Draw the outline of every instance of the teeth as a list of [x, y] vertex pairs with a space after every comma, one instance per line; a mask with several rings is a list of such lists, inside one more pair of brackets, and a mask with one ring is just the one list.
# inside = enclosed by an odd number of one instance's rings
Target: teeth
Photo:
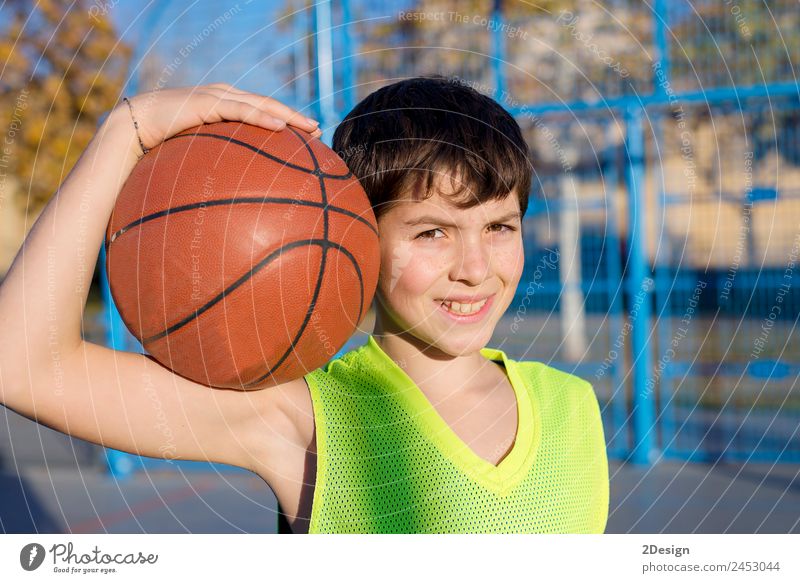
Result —
[[471, 304], [464, 304], [453, 301], [446, 301], [442, 303], [448, 310], [458, 314], [469, 315], [478, 312], [483, 307], [487, 300], [487, 298], [479, 302]]

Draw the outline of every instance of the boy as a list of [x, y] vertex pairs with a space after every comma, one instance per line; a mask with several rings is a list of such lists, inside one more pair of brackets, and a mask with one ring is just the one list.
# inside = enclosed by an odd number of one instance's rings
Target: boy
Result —
[[[366, 189], [378, 220], [382, 267], [375, 298], [376, 324], [367, 344], [294, 381], [273, 388], [246, 393], [211, 390], [174, 375], [145, 356], [112, 351], [80, 340], [79, 319], [86, 298], [56, 291], [56, 314], [71, 313], [68, 330], [59, 327], [59, 397], [52, 392], [53, 376], [45, 313], [48, 246], [63, 250], [54, 265], [63, 280], [76, 277], [74, 253], [65, 250], [75, 240], [81, 188], [91, 189], [92, 178], [80, 162], [53, 200], [66, 199], [58, 218], [46, 209], [23, 247], [26, 277], [24, 285], [17, 259], [0, 291], [0, 322], [29, 330], [29, 354], [6, 337], [0, 346], [4, 403], [20, 413], [59, 430], [107, 447], [162, 458], [160, 436], [151, 431], [156, 411], [140, 389], [145, 374], [160, 396], [162, 413], [175, 424], [175, 458], [220, 462], [247, 468], [262, 477], [274, 491], [281, 506], [280, 530], [298, 532], [603, 532], [608, 506], [607, 460], [598, 403], [588, 382], [538, 363], [511, 361], [502, 351], [485, 347], [496, 325], [514, 297], [524, 262], [521, 228], [532, 170], [519, 126], [496, 102], [468, 87], [440, 78], [415, 78], [381, 88], [359, 103], [336, 130], [333, 145]], [[253, 106], [310, 131], [292, 110], [219, 84], [205, 89], [212, 95], [249, 104], [216, 108], [175, 92], [142, 114], [136, 139], [116, 109], [98, 134], [113, 145], [139, 143], [142, 151], [179, 131], [202, 109], [201, 120], [236, 119], [280, 127], [245, 110]], [[101, 208], [92, 215], [93, 251], [98, 250], [115, 195], [136, 160], [102, 158], [109, 149], [90, 144], [87, 158], [107, 173]], [[169, 100], [185, 99], [190, 116]], [[123, 170], [114, 178], [107, 165]], [[11, 302], [25, 301], [22, 312]]]

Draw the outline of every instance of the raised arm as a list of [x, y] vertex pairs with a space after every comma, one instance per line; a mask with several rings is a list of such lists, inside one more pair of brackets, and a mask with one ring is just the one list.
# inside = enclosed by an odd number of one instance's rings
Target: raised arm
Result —
[[206, 86], [165, 90], [136, 96], [130, 100], [140, 129], [138, 137], [126, 103], [112, 110], [76, 164], [34, 224], [0, 287], [0, 402], [20, 414], [70, 435], [120, 450], [155, 457], [218, 461], [247, 467], [252, 451], [245, 435], [250, 428], [280, 408], [281, 388], [250, 392], [211, 389], [184, 379], [144, 355], [115, 351], [84, 341], [81, 336], [83, 313], [95, 265], [115, 200], [141, 153], [139, 136], [148, 149], [185, 129], [222, 120], [242, 121], [270, 129], [281, 130], [287, 122], [318, 135], [315, 124], [290, 108], [271, 99], [235, 89], [225, 83]]

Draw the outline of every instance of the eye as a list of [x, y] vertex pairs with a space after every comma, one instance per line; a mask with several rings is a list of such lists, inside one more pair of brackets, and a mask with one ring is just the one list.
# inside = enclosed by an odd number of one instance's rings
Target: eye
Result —
[[442, 230], [437, 228], [432, 230], [426, 231], [419, 234], [416, 238], [419, 239], [428, 239], [432, 240], [437, 239], [436, 237], [432, 236], [430, 236], [436, 232], [436, 231], [440, 231]]
[[494, 224], [496, 225], [491, 225], [490, 229], [491, 228], [497, 227], [501, 227], [504, 229], [499, 229], [494, 232], [503, 233], [508, 233], [512, 232], [516, 230], [516, 228], [509, 225], [503, 224]]

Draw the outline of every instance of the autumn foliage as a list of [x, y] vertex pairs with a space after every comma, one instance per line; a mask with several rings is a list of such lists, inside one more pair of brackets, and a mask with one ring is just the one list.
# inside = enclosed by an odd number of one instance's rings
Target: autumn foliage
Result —
[[32, 215], [38, 214], [78, 159], [93, 135], [102, 115], [117, 103], [126, 77], [131, 49], [119, 41], [109, 17], [110, 4], [101, 0], [94, 1], [12, 0], [0, 8], [0, 132], [0, 172], [4, 178], [4, 205], [13, 201]]

